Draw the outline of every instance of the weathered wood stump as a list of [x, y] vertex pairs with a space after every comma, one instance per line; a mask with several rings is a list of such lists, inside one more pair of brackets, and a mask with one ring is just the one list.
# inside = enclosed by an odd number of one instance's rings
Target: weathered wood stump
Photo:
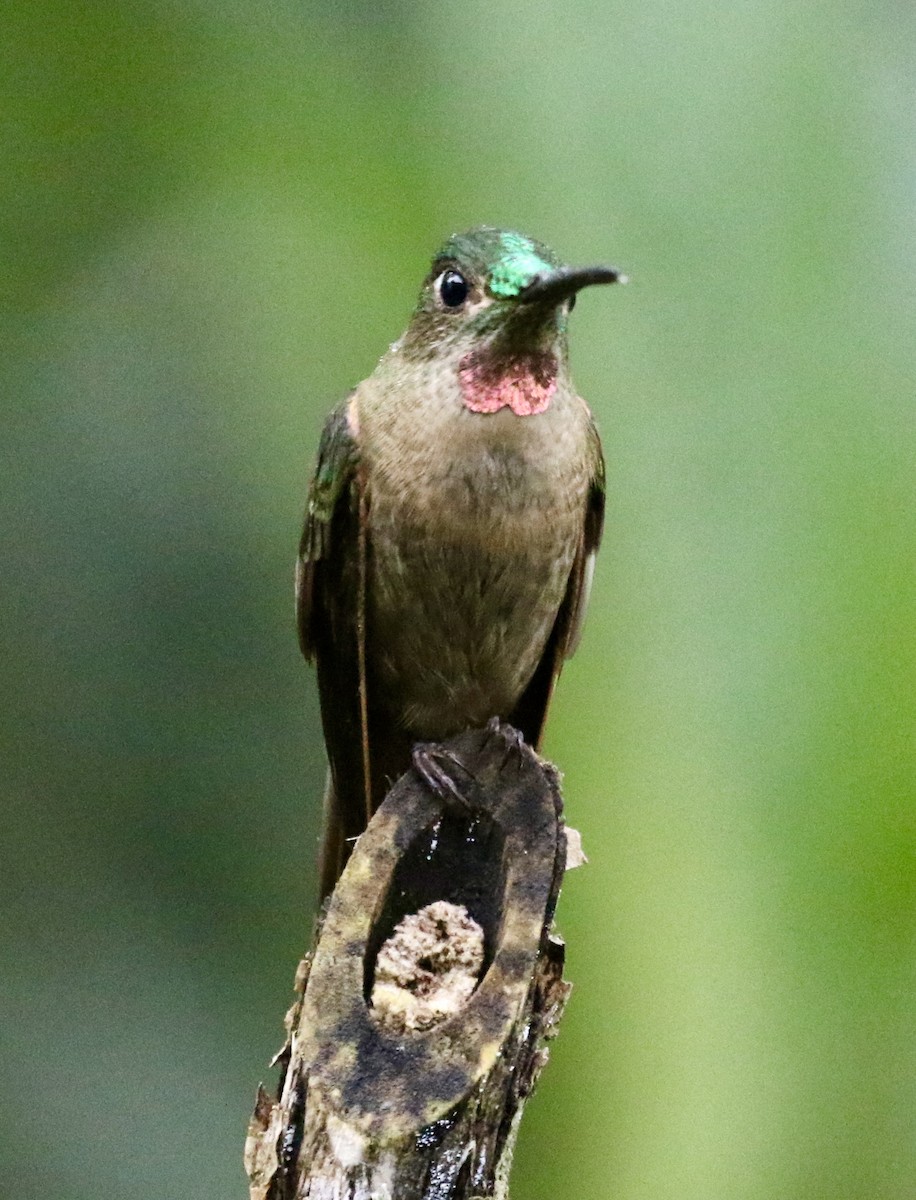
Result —
[[471, 731], [424, 751], [421, 762], [398, 781], [358, 842], [329, 904], [312, 954], [297, 973], [297, 1000], [287, 1017], [288, 1041], [277, 1057], [282, 1074], [275, 1101], [260, 1089], [245, 1151], [252, 1200], [437, 1200], [504, 1196], [520, 1114], [547, 1056], [545, 1042], [554, 1032], [570, 988], [562, 979], [564, 945], [550, 929], [566, 862], [566, 837], [556, 771], [528, 748], [511, 728], [492, 722], [486, 730]]

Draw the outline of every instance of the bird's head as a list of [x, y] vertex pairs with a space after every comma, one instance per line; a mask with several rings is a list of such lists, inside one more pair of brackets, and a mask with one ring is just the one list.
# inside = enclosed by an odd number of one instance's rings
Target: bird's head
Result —
[[506, 405], [522, 417], [546, 410], [561, 374], [566, 369], [568, 316], [580, 290], [589, 285], [627, 281], [615, 268], [602, 266], [575, 268], [564, 266], [547, 246], [516, 232], [481, 227], [451, 237], [435, 256], [420, 293], [418, 305], [398, 349], [412, 357], [454, 360], [464, 403], [472, 412], [494, 412]]

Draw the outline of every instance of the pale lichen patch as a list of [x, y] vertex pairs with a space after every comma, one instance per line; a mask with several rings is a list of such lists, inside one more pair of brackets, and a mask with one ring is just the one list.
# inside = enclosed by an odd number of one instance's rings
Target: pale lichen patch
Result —
[[475, 990], [484, 961], [484, 935], [481, 926], [471, 918], [464, 906], [444, 901], [437, 901], [402, 919], [379, 951], [376, 962], [371, 1000], [373, 1014], [382, 1025], [395, 1032], [418, 1031], [428, 1029], [461, 1009]]

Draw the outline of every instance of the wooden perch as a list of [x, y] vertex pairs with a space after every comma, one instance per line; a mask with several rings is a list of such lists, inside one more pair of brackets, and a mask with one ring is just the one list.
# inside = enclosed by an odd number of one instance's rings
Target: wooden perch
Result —
[[513, 728], [494, 723], [424, 750], [420, 762], [397, 782], [359, 841], [330, 901], [313, 953], [297, 973], [297, 1000], [287, 1017], [288, 1042], [277, 1058], [282, 1072], [276, 1101], [260, 1089], [245, 1151], [252, 1200], [454, 1200], [507, 1195], [508, 1174], [521, 1111], [547, 1057], [544, 1041], [553, 1034], [570, 988], [562, 979], [564, 945], [550, 929], [566, 861], [566, 837], [556, 771], [522, 743]]

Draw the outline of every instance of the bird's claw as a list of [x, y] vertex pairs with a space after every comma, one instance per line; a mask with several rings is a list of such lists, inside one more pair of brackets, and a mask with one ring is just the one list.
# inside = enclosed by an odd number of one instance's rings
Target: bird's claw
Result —
[[504, 770], [512, 755], [516, 756], [516, 765], [520, 771], [522, 763], [522, 756], [521, 752], [525, 745], [523, 734], [513, 726], [503, 722], [499, 717], [495, 716], [488, 721], [486, 728], [490, 737], [498, 737], [504, 745], [505, 753], [500, 769]]
[[423, 781], [436, 796], [447, 804], [456, 803], [463, 810], [467, 810], [470, 806], [467, 799], [458, 789], [450, 773], [443, 764], [443, 760], [450, 765], [470, 774], [458, 757], [435, 743], [419, 743], [412, 749], [412, 760], [415, 768]]

